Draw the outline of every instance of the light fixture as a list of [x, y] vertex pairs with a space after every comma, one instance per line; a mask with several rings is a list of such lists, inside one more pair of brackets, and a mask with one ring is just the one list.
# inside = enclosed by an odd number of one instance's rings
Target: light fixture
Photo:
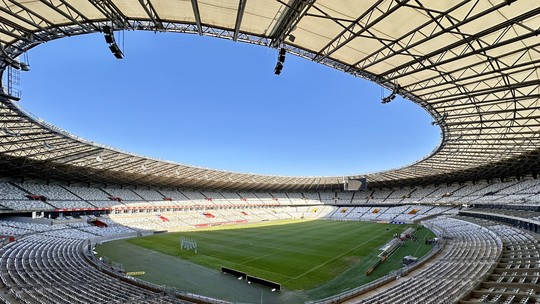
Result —
[[110, 35], [105, 34], [105, 37], [106, 43], [110, 44], [114, 43], [114, 37]]
[[280, 75], [283, 68], [283, 64], [285, 60], [286, 50], [285, 48], [281, 48], [279, 51], [278, 60], [275, 67], [274, 72], [275, 75]]
[[54, 146], [48, 143], [49, 142], [44, 142], [43, 146], [47, 149], [50, 150], [54, 149]]
[[433, 125], [440, 125], [445, 121], [448, 116], [448, 114], [446, 111], [442, 116], [439, 117], [430, 123]]
[[106, 43], [107, 43], [109, 44], [109, 48], [113, 54], [117, 59], [123, 59], [123, 54], [116, 42], [115, 40], [113, 28], [109, 26], [104, 26], [102, 30], [103, 30], [104, 35]]
[[110, 44], [115, 43], [115, 41], [113, 31], [111, 27], [109, 26], [104, 26], [103, 29], [104, 36], [107, 43]]
[[103, 27], [103, 31], [105, 35], [113, 36], [113, 31], [112, 27], [111, 27], [107, 25], [106, 25]]
[[3, 61], [13, 68], [18, 69], [16, 70], [30, 71], [29, 66], [27, 63], [21, 62], [16, 59], [10, 57], [2, 46], [0, 46], [0, 54], [2, 58]]
[[16, 137], [21, 135], [20, 134], [9, 129], [10, 128], [4, 127], [3, 126], [2, 131], [5, 135], [12, 137]]
[[122, 52], [116, 43], [112, 44], [109, 47], [114, 56], [118, 59], [122, 59], [123, 58], [123, 54]]
[[283, 67], [283, 64], [282, 63], [278, 61], [276, 64], [274, 71], [275, 76], [276, 75], [280, 75]]
[[399, 85], [395, 85], [392, 91], [392, 93], [388, 96], [381, 99], [381, 103], [384, 104], [388, 103], [395, 99], [400, 90], [400, 89]]
[[279, 54], [278, 61], [281, 61], [279, 62], [284, 63], [285, 59], [286, 51], [284, 48], [281, 48]]
[[29, 65], [27, 63], [21, 62], [20, 61], [21, 70], [24, 71], [30, 71]]
[[393, 93], [389, 95], [390, 96], [384, 97], [381, 101], [381, 103], [384, 104], [388, 103], [393, 100], [395, 99], [396, 95]]

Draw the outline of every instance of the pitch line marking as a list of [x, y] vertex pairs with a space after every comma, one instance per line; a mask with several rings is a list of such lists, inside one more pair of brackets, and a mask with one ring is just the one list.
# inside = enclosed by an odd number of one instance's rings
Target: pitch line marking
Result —
[[279, 249], [273, 252], [256, 257], [253, 258], [249, 260], [245, 261], [241, 263], [238, 264], [240, 265], [245, 265], [243, 264], [248, 263], [262, 258], [276, 254], [276, 253], [284, 251], [283, 249]]
[[[377, 235], [370, 239], [360, 244], [329, 260], [313, 268], [294, 278], [292, 279], [298, 279], [307, 274], [335, 260], [360, 247], [364, 245], [370, 241], [379, 237], [381, 237]], [[285, 283], [289, 281], [284, 282]]]

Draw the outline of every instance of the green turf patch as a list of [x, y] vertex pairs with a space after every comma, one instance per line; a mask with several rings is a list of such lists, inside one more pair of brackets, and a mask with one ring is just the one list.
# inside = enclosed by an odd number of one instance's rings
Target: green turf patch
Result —
[[[418, 231], [419, 242], [415, 243], [408, 241], [373, 273], [366, 278], [365, 271], [377, 261], [378, 249], [392, 239], [393, 234], [403, 232], [408, 226], [351, 221], [346, 222], [323, 220], [296, 220], [265, 223], [258, 225], [245, 225], [238, 229], [218, 229], [162, 234], [109, 243], [97, 248], [98, 252], [114, 260], [124, 263], [128, 271], [144, 270], [154, 264], [163, 272], [167, 272], [167, 267], [162, 264], [183, 260], [217, 271], [223, 266], [239, 270], [272, 281], [280, 283], [287, 290], [302, 294], [301, 298], [315, 299], [325, 297], [361, 285], [384, 275], [393, 270], [401, 267], [401, 258], [406, 255], [421, 256], [429, 251], [432, 247], [424, 244], [424, 237], [434, 237], [429, 230], [423, 228]], [[167, 261], [147, 259], [142, 266], [140, 261], [130, 255], [138, 255], [137, 248], [148, 253], [153, 252], [170, 257]], [[198, 253], [180, 249], [179, 239], [182, 236], [194, 239], [197, 243]], [[175, 286], [174, 282], [169, 282], [159, 279], [159, 284]], [[114, 252], [123, 246], [130, 251]], [[160, 276], [153, 273], [153, 279], [146, 277], [143, 279], [154, 280]], [[178, 276], [190, 276], [195, 274], [182, 273]]]

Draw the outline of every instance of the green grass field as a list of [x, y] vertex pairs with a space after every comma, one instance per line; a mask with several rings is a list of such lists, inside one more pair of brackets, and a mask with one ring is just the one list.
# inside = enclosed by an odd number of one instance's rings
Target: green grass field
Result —
[[[422, 228], [417, 233], [420, 241], [416, 243], [409, 241], [367, 278], [364, 273], [377, 261], [378, 249], [392, 239], [393, 233], [400, 233], [409, 226], [381, 224], [365, 222], [344, 222], [320, 220], [296, 220], [292, 221], [265, 222], [260, 224], [233, 227], [227, 226], [209, 230], [162, 234], [102, 244], [97, 248], [98, 254], [124, 264], [127, 271], [151, 270], [160, 269], [157, 273], [150, 272], [142, 279], [177, 287], [176, 280], [184, 281], [179, 288], [189, 285], [199, 273], [205, 273], [208, 269], [218, 274], [221, 266], [233, 268], [262, 278], [280, 283], [285, 290], [300, 300], [322, 298], [361, 285], [401, 267], [401, 258], [406, 255], [422, 256], [430, 250], [432, 246], [426, 246], [422, 239], [434, 236], [429, 230]], [[163, 265], [176, 264], [200, 264], [195, 273], [188, 273], [182, 268], [177, 269], [170, 279], [164, 279], [172, 268]], [[198, 253], [180, 249], [179, 240], [181, 236], [195, 239], [198, 246]], [[229, 282], [225, 283], [226, 289], [235, 288], [240, 282]], [[136, 258], [146, 255], [150, 255], [143, 260]], [[199, 288], [192, 292], [205, 293]], [[210, 296], [224, 298], [212, 293]]]

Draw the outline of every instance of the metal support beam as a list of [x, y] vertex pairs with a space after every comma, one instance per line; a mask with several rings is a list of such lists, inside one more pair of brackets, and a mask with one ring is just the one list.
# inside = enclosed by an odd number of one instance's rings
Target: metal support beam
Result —
[[77, 160], [89, 157], [96, 155], [98, 155], [105, 149], [101, 148], [95, 148], [89, 147], [90, 149], [85, 151], [83, 150], [76, 150], [67, 154], [61, 156], [54, 159], [50, 159], [48, 160], [57, 163], [68, 164]]
[[[345, 45], [349, 42], [370, 29], [401, 7], [406, 4], [409, 0], [398, 1], [394, 2], [393, 0], [388, 7], [382, 8], [383, 0], [379, 0], [361, 15], [337, 36], [329, 42], [326, 46], [322, 48], [317, 56], [316, 55], [315, 61], [320, 61], [325, 59]], [[373, 20], [371, 20], [374, 16], [375, 12], [379, 12], [381, 14]]]
[[163, 25], [155, 9], [150, 0], [139, 0], [139, 2], [152, 21], [155, 25], [156, 29], [163, 29]]
[[[423, 29], [432, 25], [432, 23], [436, 23], [438, 28], [442, 28], [442, 31], [435, 33], [430, 33], [430, 37], [444, 33], [445, 29], [440, 26], [440, 19], [445, 18], [449, 18], [449, 15], [456, 10], [463, 9], [463, 6], [471, 2], [468, 0], [464, 0], [448, 9], [447, 11], [437, 13], [436, 17], [429, 12], [425, 12], [431, 16], [432, 19], [422, 24], [405, 34], [396, 38], [393, 42], [386, 44], [385, 42], [383, 47], [367, 55], [366, 60], [362, 60], [355, 63], [351, 66], [356, 66], [362, 63], [361, 69], [365, 69], [369, 66], [376, 63], [381, 60], [380, 57], [388, 58], [397, 54], [408, 53], [410, 48], [416, 45], [420, 44], [420, 41], [413, 44], [404, 46], [401, 45], [402, 42], [412, 40]], [[397, 50], [393, 49], [397, 46], [401, 48]], [[403, 6], [410, 7], [409, 3]], [[426, 42], [425, 38], [420, 40]]]
[[192, 7], [196, 23], [197, 27], [197, 31], [199, 35], [202, 35], [203, 33], [202, 28], [202, 24], [197, 0], [191, 0]]
[[[431, 89], [437, 88], [445, 81], [444, 77], [449, 76], [453, 74], [458, 75], [462, 74], [466, 71], [473, 69], [480, 64], [486, 64], [487, 60], [486, 61], [478, 62], [455, 70], [451, 70], [430, 78], [425, 78], [409, 84], [404, 88], [413, 93], [420, 91], [427, 90], [431, 93], [436, 92]], [[524, 71], [537, 69], [536, 65], [540, 64], [540, 59], [520, 63], [516, 63], [509, 66], [500, 68], [497, 72], [502, 73], [506, 73], [510, 74], [523, 72]], [[482, 73], [485, 71], [479, 71], [478, 73], [465, 76], [460, 76], [459, 79], [462, 85], [467, 83], [463, 83], [466, 81], [470, 81], [469, 83], [480, 82], [490, 78], [485, 77], [486, 74], [494, 74], [491, 72]], [[506, 56], [522, 52], [526, 54], [531, 48], [540, 47], [540, 43], [531, 45], [510, 53], [501, 54], [501, 56]], [[436, 91], [441, 93], [445, 89], [441, 89]]]
[[540, 85], [540, 79], [538, 79], [514, 84], [510, 87], [501, 86], [491, 87], [485, 89], [470, 91], [472, 92], [457, 93], [453, 95], [445, 96], [438, 98], [431, 98], [431, 105], [445, 104], [452, 101], [456, 101], [464, 103], [470, 102], [472, 97], [478, 98], [482, 96], [490, 95], [496, 93], [508, 91], [531, 86], [536, 86]]
[[284, 42], [286, 37], [294, 30], [296, 26], [315, 2], [317, 0], [294, 0], [294, 2], [287, 8], [286, 12], [282, 14], [279, 21], [276, 26], [272, 30], [270, 36], [272, 40], [271, 47], [277, 48]]
[[[24, 27], [16, 22], [14, 22], [3, 17], [0, 17], [0, 29], [4, 32], [13, 37], [12, 33], [17, 34], [16, 38], [22, 40], [29, 40], [33, 38], [33, 32], [27, 28]], [[2, 12], [8, 11], [3, 8], [0, 8], [0, 11], [4, 11]]]
[[247, 1], [248, 0], [239, 0], [239, 4], [237, 12], [236, 20], [235, 24], [235, 28], [234, 32], [233, 41], [237, 41], [241, 25], [242, 20], [244, 13]]
[[[538, 7], [518, 16], [480, 32], [472, 36], [467, 36], [466, 38], [425, 55], [417, 57], [408, 62], [384, 72], [379, 76], [384, 77], [391, 75], [416, 63], [423, 62], [429, 58], [435, 57], [455, 48], [465, 45], [472, 45], [473, 42], [478, 40], [482, 37], [492, 34], [499, 31], [504, 31], [509, 28], [511, 28], [521, 21], [531, 18], [540, 14], [540, 7]], [[473, 54], [483, 53], [488, 50], [517, 41], [521, 41], [530, 37], [538, 36], [538, 30], [536, 31], [532, 31], [520, 36], [515, 37], [504, 41], [499, 44], [490, 45], [476, 50], [472, 49], [473, 52], [461, 54], [453, 58], [425, 66], [424, 68], [430, 68], [435, 65], [439, 65], [450, 61], [454, 61]], [[481, 17], [493, 11], [490, 9], [454, 25], [450, 28], [444, 29], [437, 34], [441, 35], [451, 29], [456, 29], [467, 24], [471, 21]], [[407, 47], [407, 49], [411, 48], [420, 43], [421, 42], [417, 42]], [[403, 74], [399, 72], [398, 76], [411, 74], [411, 72]]]
[[118, 29], [126, 29], [130, 27], [127, 17], [123, 13], [112, 1], [108, 0], [88, 0], [91, 4], [95, 6], [108, 20], [112, 22], [114, 26]]
[[[13, 5], [4, 7], [1, 10], [13, 16], [14, 15], [20, 16], [22, 13], [26, 14], [29, 18], [18, 17], [24, 19], [24, 21], [37, 28], [43, 31], [46, 31], [44, 27], [48, 28], [55, 27], [54, 23], [51, 21], [20, 3], [19, 1], [9, 0]], [[19, 11], [15, 11], [14, 8], [17, 7], [21, 10]], [[65, 35], [67, 35], [67, 32], [63, 31], [61, 32]]]
[[50, 0], [40, 0], [41, 2], [57, 13], [61, 15], [69, 20], [75, 24], [76, 24], [86, 31], [91, 32], [90, 28], [85, 25], [78, 20], [77, 19], [78, 16], [73, 16], [61, 9], [60, 7], [64, 6], [65, 9], [67, 7], [62, 4], [59, 5], [54, 3]]
[[[62, 4], [63, 5], [58, 5], [58, 7], [62, 7], [66, 9], [70, 16], [73, 15], [73, 19], [75, 19], [80, 18], [84, 20], [85, 24], [89, 24], [95, 31], [99, 31], [101, 29], [95, 25], [89, 18], [82, 13], [76, 8], [65, 0], [60, 0]], [[52, 3], [54, 3], [50, 0], [47, 0]]]

